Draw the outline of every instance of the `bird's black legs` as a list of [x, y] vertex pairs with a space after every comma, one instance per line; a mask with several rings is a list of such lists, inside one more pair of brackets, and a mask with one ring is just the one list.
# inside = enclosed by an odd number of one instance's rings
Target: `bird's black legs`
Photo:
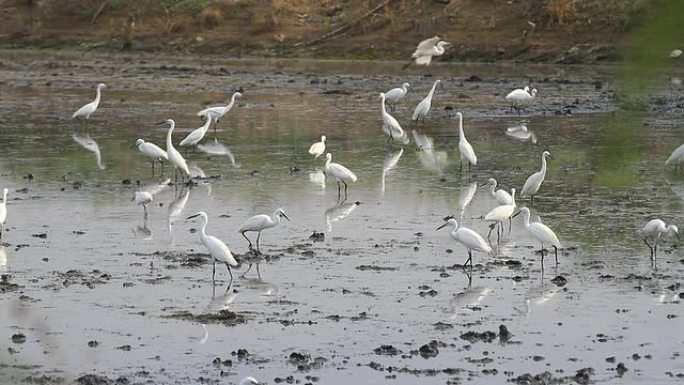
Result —
[[338, 201], [341, 196], [341, 189], [340, 182], [338, 179], [337, 183], [338, 189]]
[[490, 229], [488, 233], [487, 238], [489, 239], [491, 235], [491, 233], [496, 225], [496, 223], [494, 223], [489, 226]]
[[260, 265], [258, 261], [256, 264], [256, 268], [258, 276], [258, 279], [261, 279], [260, 269]]
[[344, 184], [344, 189], [345, 199], [347, 196], [347, 190], [348, 186], [346, 182], [343, 179], [342, 183]]
[[541, 245], [541, 262], [542, 268], [543, 270], [544, 256], [544, 247], [542, 242]]
[[463, 264], [463, 269], [466, 270], [466, 268], [469, 262], [470, 262], [470, 268], [471, 272], [473, 268], [472, 256], [472, 252], [469, 248], [468, 253], [469, 257], [467, 261]]
[[215, 268], [216, 264], [216, 260], [212, 257], [213, 261], [213, 266], [212, 277], [212, 281], [215, 285], [215, 276], [216, 266]]
[[558, 261], [558, 249], [554, 244], [555, 257], [556, 267], [557, 267], [559, 262]]
[[260, 241], [261, 231], [259, 231], [258, 234], [256, 241], [257, 251], [258, 252], [260, 252]]
[[653, 257], [654, 253], [653, 247], [648, 243], [647, 238], [644, 238], [643, 241], [649, 248], [650, 250], [650, 256]]
[[232, 270], [231, 269], [227, 262], [226, 264], [230, 277], [230, 281], [228, 287], [229, 289], [232, 286], [233, 278]]
[[247, 270], [240, 276], [243, 278], [244, 278], [249, 271], [250, 271], [252, 267], [252, 263], [250, 263]]
[[247, 236], [246, 236], [245, 232], [243, 232], [241, 233], [244, 238], [248, 241], [249, 245], [249, 246], [250, 251], [253, 247], [251, 242]]

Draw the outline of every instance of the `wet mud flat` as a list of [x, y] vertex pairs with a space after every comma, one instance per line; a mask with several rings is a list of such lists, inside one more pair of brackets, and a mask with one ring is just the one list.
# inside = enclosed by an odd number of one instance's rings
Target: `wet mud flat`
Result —
[[[0, 374], [3, 383], [130, 384], [236, 383], [247, 374], [271, 384], [416, 383], [434, 384], [679, 383], [684, 375], [681, 358], [684, 258], [676, 241], [662, 241], [655, 265], [635, 231], [651, 213], [681, 221], [680, 175], [662, 168], [680, 128], [675, 112], [666, 125], [651, 120], [652, 141], [636, 136], [630, 146], [641, 150], [634, 165], [615, 165], [591, 154], [610, 148], [611, 129], [603, 119], [618, 109], [610, 87], [610, 70], [595, 68], [477, 66], [435, 66], [430, 76], [412, 68], [404, 75], [391, 63], [363, 64], [239, 61], [225, 64], [216, 59], [59, 54], [53, 57], [4, 51], [1, 58], [3, 140], [2, 183], [11, 187], [7, 232], [3, 233], [0, 323], [5, 331]], [[222, 102], [234, 89], [245, 93], [235, 112], [219, 129], [216, 138], [232, 148], [240, 168], [225, 159], [191, 152], [187, 155], [211, 177], [188, 186], [169, 186], [155, 196], [147, 222], [130, 200], [138, 182], [147, 185], [164, 180], [129, 145], [138, 137], [151, 137], [161, 145], [165, 132], [152, 124], [173, 115], [183, 128], [201, 124], [193, 113], [205, 103]], [[494, 174], [503, 186], [519, 186], [539, 165], [539, 154], [547, 147], [556, 157], [538, 200], [528, 206], [558, 233], [563, 244], [557, 268], [548, 250], [542, 270], [539, 245], [526, 234], [518, 217], [499, 239], [493, 233], [494, 256], [475, 253], [473, 271], [462, 269], [468, 253], [443, 230], [435, 231], [447, 214], [486, 236], [488, 229], [482, 218], [496, 204], [478, 184]], [[388, 145], [379, 128], [379, 92], [399, 85], [408, 80], [416, 89], [395, 113], [408, 127], [428, 135], [442, 155], [427, 163], [414, 142]], [[329, 135], [328, 149], [359, 174], [359, 183], [350, 186], [350, 200], [339, 203], [335, 183], [314, 178], [322, 165], [302, 154], [321, 133]], [[183, 219], [200, 209], [211, 214], [207, 232], [226, 240], [240, 262], [230, 291], [225, 266], [217, 265], [217, 283], [212, 285], [210, 259], [197, 238], [201, 223]], [[272, 212], [282, 206], [293, 220], [263, 233], [261, 255], [250, 254], [236, 227], [252, 214]], [[68, 120], [72, 106], [91, 97], [87, 85], [104, 79], [111, 86], [100, 115], [83, 128]], [[459, 172], [453, 115], [464, 111], [469, 137], [482, 161], [471, 173]], [[500, 101], [507, 90], [526, 85], [530, 78], [543, 96], [520, 117]], [[426, 127], [410, 127], [407, 116], [436, 78], [442, 79]], [[85, 132], [98, 141], [105, 169], [70, 139], [72, 131]], [[635, 172], [641, 184], [629, 187], [605, 185], [600, 177], [616, 168]], [[535, 143], [506, 135], [507, 127], [524, 120], [537, 135]], [[644, 119], [626, 120], [623, 126], [644, 128]], [[390, 171], [382, 163], [399, 152], [399, 159]]]

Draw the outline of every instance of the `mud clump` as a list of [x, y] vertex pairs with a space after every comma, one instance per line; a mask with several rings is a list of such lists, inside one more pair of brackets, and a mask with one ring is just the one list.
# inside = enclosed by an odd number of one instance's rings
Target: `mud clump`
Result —
[[323, 357], [316, 357], [312, 359], [309, 354], [305, 354], [296, 352], [292, 352], [288, 358], [288, 363], [296, 366], [298, 371], [309, 371], [312, 369], [318, 369], [322, 368], [324, 364], [329, 360]]
[[392, 356], [397, 355], [402, 353], [401, 350], [400, 350], [396, 348], [391, 345], [381, 345], [381, 346], [375, 349], [374, 348], [374, 353], [380, 355], [388, 355]]
[[561, 287], [567, 284], [567, 279], [564, 277], [560, 275], [552, 279], [551, 282], [555, 284], [556, 286]]
[[102, 375], [88, 374], [80, 377], [76, 379], [75, 384], [82, 385], [124, 385], [132, 383], [127, 377], [120, 377], [114, 380]]
[[26, 342], [26, 337], [25, 335], [21, 333], [18, 333], [11, 336], [12, 343], [13, 342], [17, 344], [21, 344]]
[[485, 331], [480, 333], [472, 331], [470, 331], [460, 335], [460, 338], [469, 342], [474, 343], [480, 341], [490, 343], [497, 338], [497, 333], [492, 331]]
[[218, 313], [200, 314], [195, 315], [188, 311], [182, 311], [174, 313], [170, 315], [164, 316], [164, 318], [168, 318], [180, 320], [196, 322], [206, 324], [221, 324], [227, 326], [233, 326], [246, 323], [248, 318], [238, 313], [227, 310], [220, 310]]
[[92, 289], [97, 285], [105, 284], [109, 282], [112, 277], [108, 274], [100, 271], [96, 269], [88, 273], [84, 273], [78, 270], [70, 270], [66, 272], [54, 272], [62, 281], [62, 285], [66, 288], [75, 284], [79, 284]]
[[508, 330], [506, 326], [502, 324], [502, 325], [499, 326], [499, 338], [501, 342], [505, 342], [509, 341], [512, 336], [512, 335]]
[[20, 285], [10, 282], [10, 280], [12, 276], [8, 274], [3, 274], [0, 278], [0, 293], [4, 293], [13, 292], [18, 290], [22, 287]]
[[438, 347], [446, 347], [447, 345], [441, 341], [432, 340], [431, 342], [420, 347], [418, 351], [419, 355], [425, 359], [436, 357], [439, 353]]
[[314, 242], [323, 242], [325, 239], [325, 234], [322, 232], [316, 232], [314, 231], [310, 237], [308, 238]]

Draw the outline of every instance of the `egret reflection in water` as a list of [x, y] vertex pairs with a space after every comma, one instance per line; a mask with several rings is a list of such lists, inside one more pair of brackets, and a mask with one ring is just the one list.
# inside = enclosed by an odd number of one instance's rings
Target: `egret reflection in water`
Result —
[[357, 200], [356, 202], [340, 204], [327, 209], [325, 213], [325, 216], [328, 232], [332, 232], [332, 223], [343, 219], [353, 212], [361, 203]]
[[386, 176], [388, 172], [395, 168], [405, 149], [401, 148], [400, 150], [395, 152], [391, 152], [387, 154], [384, 161], [382, 174], [381, 181], [381, 192], [384, 193], [386, 185]]
[[460, 315], [471, 313], [476, 308], [480, 307], [487, 296], [493, 292], [492, 288], [481, 286], [476, 286], [474, 287], [469, 287], [465, 290], [451, 297], [449, 301], [448, 310], [452, 315], [452, 319], [456, 318]]
[[197, 149], [211, 156], [227, 156], [229, 159], [233, 167], [240, 168], [240, 164], [236, 164], [235, 158], [231, 151], [223, 144], [219, 143], [215, 138], [213, 142], [205, 143], [197, 145]]
[[434, 151], [433, 139], [423, 134], [418, 133], [415, 129], [412, 133], [417, 146], [418, 156], [419, 160], [424, 168], [430, 171], [437, 172], [438, 175], [441, 175], [448, 162], [447, 159], [447, 153], [444, 151]]
[[310, 182], [320, 186], [324, 190], [326, 186], [326, 178], [325, 173], [321, 170], [315, 170], [317, 171], [310, 172], [309, 175], [309, 180]]
[[95, 153], [96, 158], [97, 166], [100, 170], [104, 170], [106, 168], [102, 161], [101, 156], [101, 152], [99, 146], [96, 141], [88, 136], [78, 136], [75, 134], [71, 134], [74, 141], [87, 150]]
[[532, 313], [532, 309], [536, 307], [540, 307], [548, 305], [556, 296], [561, 289], [553, 283], [547, 282], [529, 289], [525, 295], [524, 302], [524, 310], [516, 309], [520, 313], [528, 317]]
[[183, 211], [187, 203], [190, 193], [189, 188], [181, 191], [178, 197], [177, 197], [169, 204], [168, 213], [168, 228], [171, 235], [171, 244], [175, 243], [175, 237], [173, 232], [172, 225], [178, 221], [182, 216]]
[[472, 200], [477, 190], [477, 185], [476, 181], [461, 187], [459, 192], [458, 205], [458, 216], [459, 220], [462, 220], [465, 210]]
[[515, 139], [525, 142], [530, 142], [533, 144], [537, 144], [537, 138], [534, 132], [528, 129], [527, 125], [524, 123], [520, 123], [520, 124], [506, 128], [506, 135]]
[[235, 300], [238, 294], [239, 293], [235, 292], [228, 287], [228, 289], [223, 295], [215, 296], [215, 287], [214, 285], [211, 301], [206, 305], [205, 313], [217, 313], [223, 310], [228, 310]]
[[241, 281], [241, 286], [246, 289], [252, 290], [256, 292], [262, 297], [274, 297], [276, 301], [280, 301], [281, 297], [281, 292], [280, 287], [272, 283], [265, 281], [260, 278], [248, 278]]
[[7, 271], [7, 259], [6, 248], [2, 245], [0, 243], [0, 271], [5, 272], [3, 271]]

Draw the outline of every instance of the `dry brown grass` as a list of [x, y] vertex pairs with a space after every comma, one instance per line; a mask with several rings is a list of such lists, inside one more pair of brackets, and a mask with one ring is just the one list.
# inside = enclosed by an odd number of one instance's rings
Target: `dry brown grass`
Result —
[[579, 4], [581, 6], [581, 0], [550, 0], [544, 7], [544, 11], [548, 19], [548, 26], [557, 25], [563, 25], [567, 23], [572, 23], [578, 17], [577, 9]]

